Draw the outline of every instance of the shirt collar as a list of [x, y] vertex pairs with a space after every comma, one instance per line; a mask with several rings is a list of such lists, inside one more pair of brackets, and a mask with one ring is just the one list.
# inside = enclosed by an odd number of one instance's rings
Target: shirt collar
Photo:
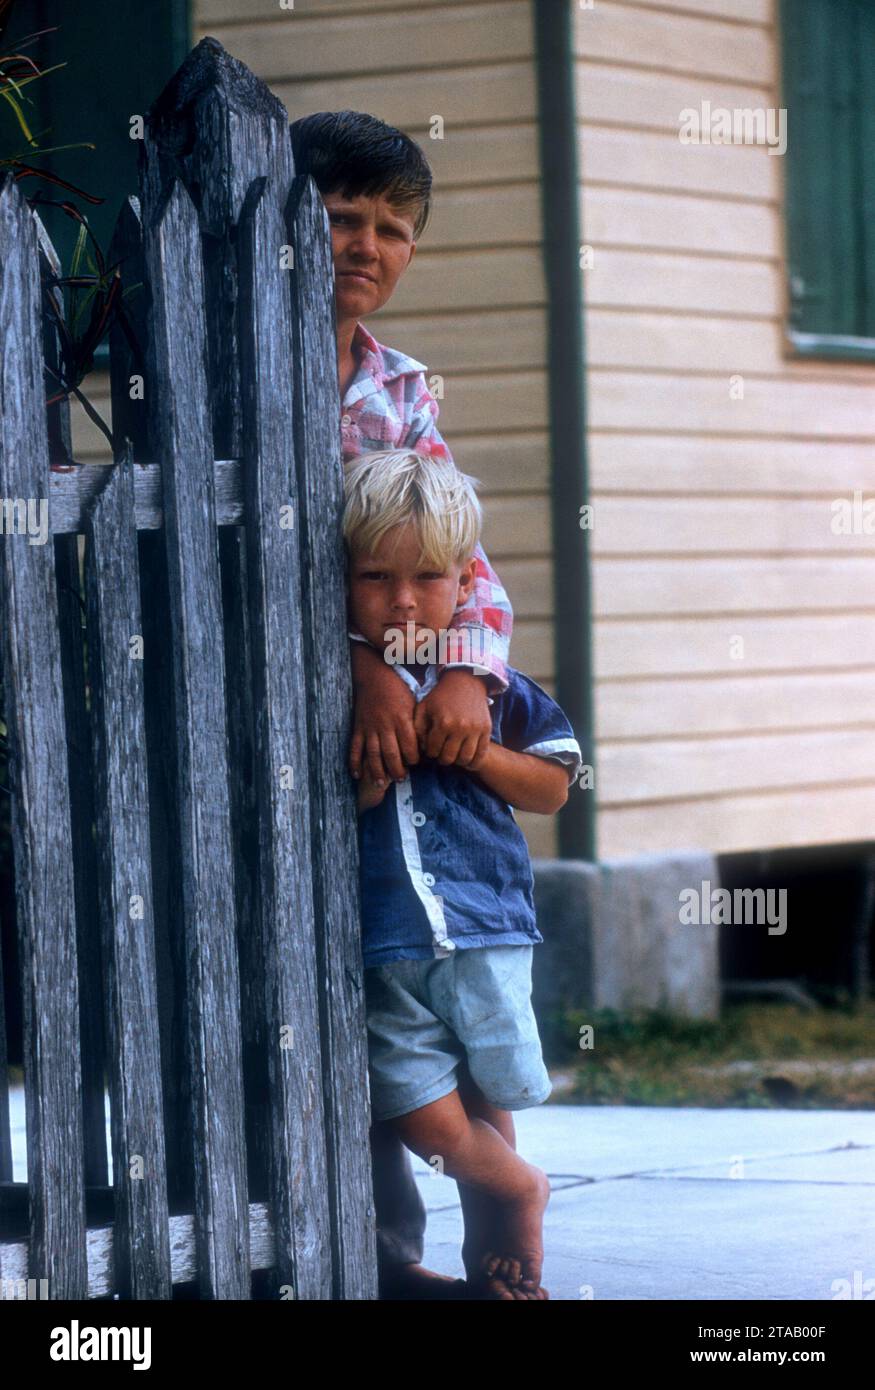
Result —
[[439, 672], [436, 666], [432, 665], [424, 667], [424, 679], [421, 684], [413, 674], [404, 666], [400, 664], [395, 664], [394, 668], [399, 675], [413, 692], [418, 703], [428, 695], [437, 683]]
[[342, 402], [343, 406], [349, 406], [366, 397], [381, 391], [387, 383], [405, 375], [414, 375], [426, 370], [424, 364], [405, 354], [380, 344], [368, 331], [362, 323], [358, 321], [352, 340], [352, 350], [358, 361], [357, 370]]

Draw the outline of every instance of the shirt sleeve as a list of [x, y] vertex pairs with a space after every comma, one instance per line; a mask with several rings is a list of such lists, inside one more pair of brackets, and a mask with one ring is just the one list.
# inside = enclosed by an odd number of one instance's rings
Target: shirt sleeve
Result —
[[[507, 666], [513, 623], [513, 613], [509, 598], [479, 543], [475, 552], [476, 564], [474, 587], [465, 605], [454, 614], [449, 626], [460, 633], [457, 658], [440, 663], [442, 671], [453, 668], [469, 669], [486, 677], [489, 689], [494, 693], [506, 690], [508, 685]], [[415, 400], [411, 422], [402, 446], [431, 457], [454, 460], [437, 427], [438, 406], [427, 388], [424, 377], [421, 373], [416, 384], [422, 388]]]
[[559, 706], [534, 680], [520, 672], [513, 671], [507, 692], [501, 696], [498, 729], [501, 743], [510, 750], [558, 760], [566, 765], [569, 771], [569, 781], [575, 781], [583, 762], [580, 747], [568, 718]]

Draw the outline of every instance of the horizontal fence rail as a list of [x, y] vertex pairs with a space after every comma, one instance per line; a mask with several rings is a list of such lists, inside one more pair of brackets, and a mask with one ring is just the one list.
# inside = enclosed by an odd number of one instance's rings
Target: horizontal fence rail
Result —
[[[48, 532], [51, 536], [85, 532], [87, 517], [114, 469], [113, 464], [81, 464], [68, 471], [51, 471], [43, 492], [48, 508]], [[137, 462], [133, 465], [134, 519], [136, 531], [159, 530], [164, 526], [162, 464]], [[244, 524], [244, 504], [241, 460], [217, 460], [212, 463], [216, 521], [218, 526], [236, 526]], [[15, 528], [23, 534], [28, 534], [27, 506], [13, 508], [13, 515], [22, 518]], [[34, 532], [38, 524], [38, 514], [30, 529]]]

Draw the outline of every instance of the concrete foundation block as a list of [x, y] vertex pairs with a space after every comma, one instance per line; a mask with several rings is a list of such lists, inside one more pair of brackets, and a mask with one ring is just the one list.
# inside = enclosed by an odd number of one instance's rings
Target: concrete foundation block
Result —
[[620, 1010], [660, 1009], [688, 1018], [718, 1018], [720, 995], [717, 925], [683, 925], [680, 920], [680, 894], [685, 888], [699, 890], [704, 879], [719, 886], [718, 862], [705, 851], [645, 855], [597, 862], [534, 860], [535, 902], [543, 944], [534, 948], [533, 999], [537, 1010], [608, 1008]]

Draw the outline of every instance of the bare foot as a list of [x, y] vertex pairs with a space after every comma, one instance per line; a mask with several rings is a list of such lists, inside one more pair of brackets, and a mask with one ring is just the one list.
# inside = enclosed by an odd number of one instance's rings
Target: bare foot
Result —
[[469, 1299], [496, 1301], [527, 1300], [531, 1294], [512, 1285], [521, 1279], [520, 1261], [504, 1260], [493, 1252], [504, 1245], [504, 1212], [494, 1199], [485, 1200], [483, 1194], [477, 1194], [481, 1200], [476, 1205], [470, 1201], [471, 1193], [465, 1212], [465, 1237], [462, 1247], [462, 1258], [466, 1271]]
[[469, 1272], [468, 1283], [468, 1298], [472, 1300], [503, 1301], [529, 1301], [541, 1295], [531, 1293], [519, 1285], [519, 1263], [514, 1274], [512, 1262], [504, 1261], [494, 1254], [483, 1255], [480, 1267]]
[[379, 1295], [381, 1300], [407, 1301], [422, 1300], [452, 1300], [465, 1299], [468, 1295], [466, 1280], [440, 1274], [418, 1263], [386, 1265], [381, 1272], [379, 1284]]
[[[496, 1242], [497, 1248], [484, 1253], [478, 1272], [469, 1281], [472, 1296], [501, 1299], [536, 1300], [549, 1299], [549, 1294], [540, 1284], [543, 1261], [543, 1214], [550, 1197], [550, 1182], [544, 1172], [530, 1164], [532, 1182], [529, 1194], [518, 1202], [501, 1203], [501, 1234]], [[485, 1290], [482, 1294], [474, 1291], [481, 1287]]]

